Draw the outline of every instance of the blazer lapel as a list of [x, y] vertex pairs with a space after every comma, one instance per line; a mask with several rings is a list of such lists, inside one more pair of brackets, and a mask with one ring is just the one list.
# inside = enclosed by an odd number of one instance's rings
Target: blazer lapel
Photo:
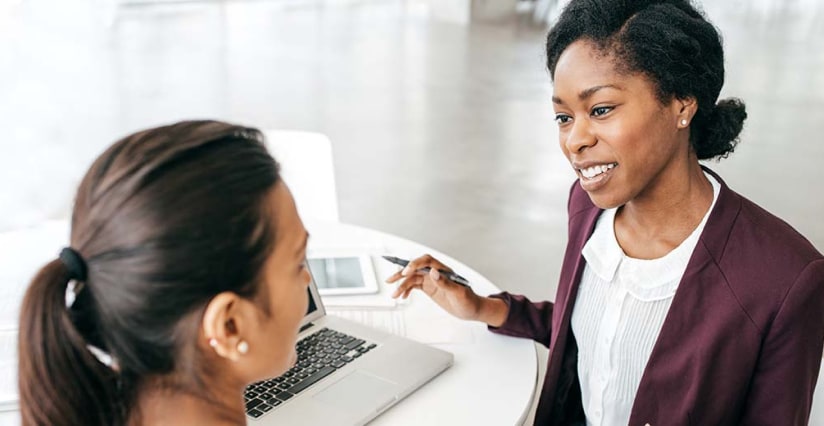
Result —
[[[692, 406], [688, 396], [691, 387], [699, 381], [699, 377], [709, 374], [708, 366], [700, 364], [700, 358], [695, 355], [704, 350], [712, 352], [710, 337], [717, 334], [717, 323], [726, 321], [719, 316], [725, 315], [721, 307], [734, 301], [728, 300], [731, 296], [726, 287], [724, 276], [716, 262], [725, 246], [740, 207], [740, 200], [715, 173], [705, 168], [707, 172], [713, 175], [721, 184], [719, 196], [680, 281], [671, 305], [644, 371], [636, 396], [630, 419], [630, 424], [644, 424], [658, 418], [659, 411], [677, 425], [679, 413], [687, 417]], [[665, 400], [667, 407], [660, 407]], [[711, 355], [704, 360], [713, 360]]]
[[573, 307], [576, 299], [581, 277], [586, 263], [582, 254], [582, 249], [594, 231], [598, 218], [603, 211], [593, 206], [593, 208], [580, 213], [570, 220], [570, 229], [578, 229], [582, 231], [575, 235], [569, 235], [570, 240], [565, 257], [563, 272], [568, 276], [561, 276], [558, 295], [560, 300], [556, 299], [556, 322], [559, 326], [553, 329], [553, 341], [559, 338], [565, 340]]

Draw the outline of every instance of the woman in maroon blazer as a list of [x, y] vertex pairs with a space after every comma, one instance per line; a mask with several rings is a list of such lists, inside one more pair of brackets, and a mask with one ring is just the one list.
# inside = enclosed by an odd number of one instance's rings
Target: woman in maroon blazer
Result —
[[[824, 346], [824, 257], [802, 236], [784, 222], [728, 188], [717, 175], [699, 165], [699, 160], [725, 157], [734, 149], [747, 114], [740, 99], [717, 100], [724, 80], [723, 52], [719, 33], [688, 0], [572, 0], [547, 37], [548, 66], [554, 81], [553, 99], [562, 149], [580, 178], [572, 185], [568, 206], [569, 237], [555, 302], [536, 302], [506, 293], [484, 298], [441, 276], [436, 270], [449, 268], [429, 256], [420, 257], [387, 281], [400, 282], [395, 297], [419, 288], [456, 317], [486, 322], [494, 332], [537, 340], [550, 349], [545, 381], [536, 415], [536, 424], [727, 425], [735, 424], [806, 425]], [[433, 268], [428, 275], [414, 272], [426, 266]]]

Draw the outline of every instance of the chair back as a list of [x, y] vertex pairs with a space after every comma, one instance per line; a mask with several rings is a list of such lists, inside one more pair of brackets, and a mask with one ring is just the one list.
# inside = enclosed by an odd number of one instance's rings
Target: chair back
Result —
[[283, 130], [268, 130], [264, 131], [267, 147], [280, 164], [283, 178], [289, 187], [295, 200], [299, 214], [304, 217], [333, 222], [338, 222], [339, 218], [331, 141], [323, 134], [310, 132]]

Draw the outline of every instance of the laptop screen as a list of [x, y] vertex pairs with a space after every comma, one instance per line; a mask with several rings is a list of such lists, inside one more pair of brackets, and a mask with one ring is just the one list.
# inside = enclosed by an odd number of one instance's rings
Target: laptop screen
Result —
[[310, 287], [307, 287], [308, 299], [308, 308], [306, 314], [306, 316], [308, 316], [317, 310], [317, 307], [314, 300], [312, 292]]
[[315, 279], [311, 274], [311, 270], [307, 267], [309, 271], [311, 279], [307, 288], [308, 298], [308, 305], [306, 314], [302, 320], [301, 325], [304, 326], [310, 322], [320, 318], [325, 315], [325, 310], [319, 296]]

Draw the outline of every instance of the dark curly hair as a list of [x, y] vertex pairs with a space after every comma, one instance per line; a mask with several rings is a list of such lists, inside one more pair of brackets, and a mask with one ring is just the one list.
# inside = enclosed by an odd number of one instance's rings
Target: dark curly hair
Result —
[[744, 103], [740, 99], [730, 98], [716, 102], [724, 81], [724, 60], [722, 42], [719, 32], [689, 0], [572, 0], [564, 9], [558, 21], [551, 29], [547, 37], [547, 65], [553, 79], [556, 65], [561, 54], [573, 42], [583, 39], [591, 41], [605, 54], [614, 59], [619, 72], [643, 74], [656, 85], [659, 101], [666, 102], [674, 98], [683, 99], [694, 96], [698, 106], [696, 114], [692, 120], [690, 142], [699, 159], [725, 158], [734, 150], [747, 115]]

